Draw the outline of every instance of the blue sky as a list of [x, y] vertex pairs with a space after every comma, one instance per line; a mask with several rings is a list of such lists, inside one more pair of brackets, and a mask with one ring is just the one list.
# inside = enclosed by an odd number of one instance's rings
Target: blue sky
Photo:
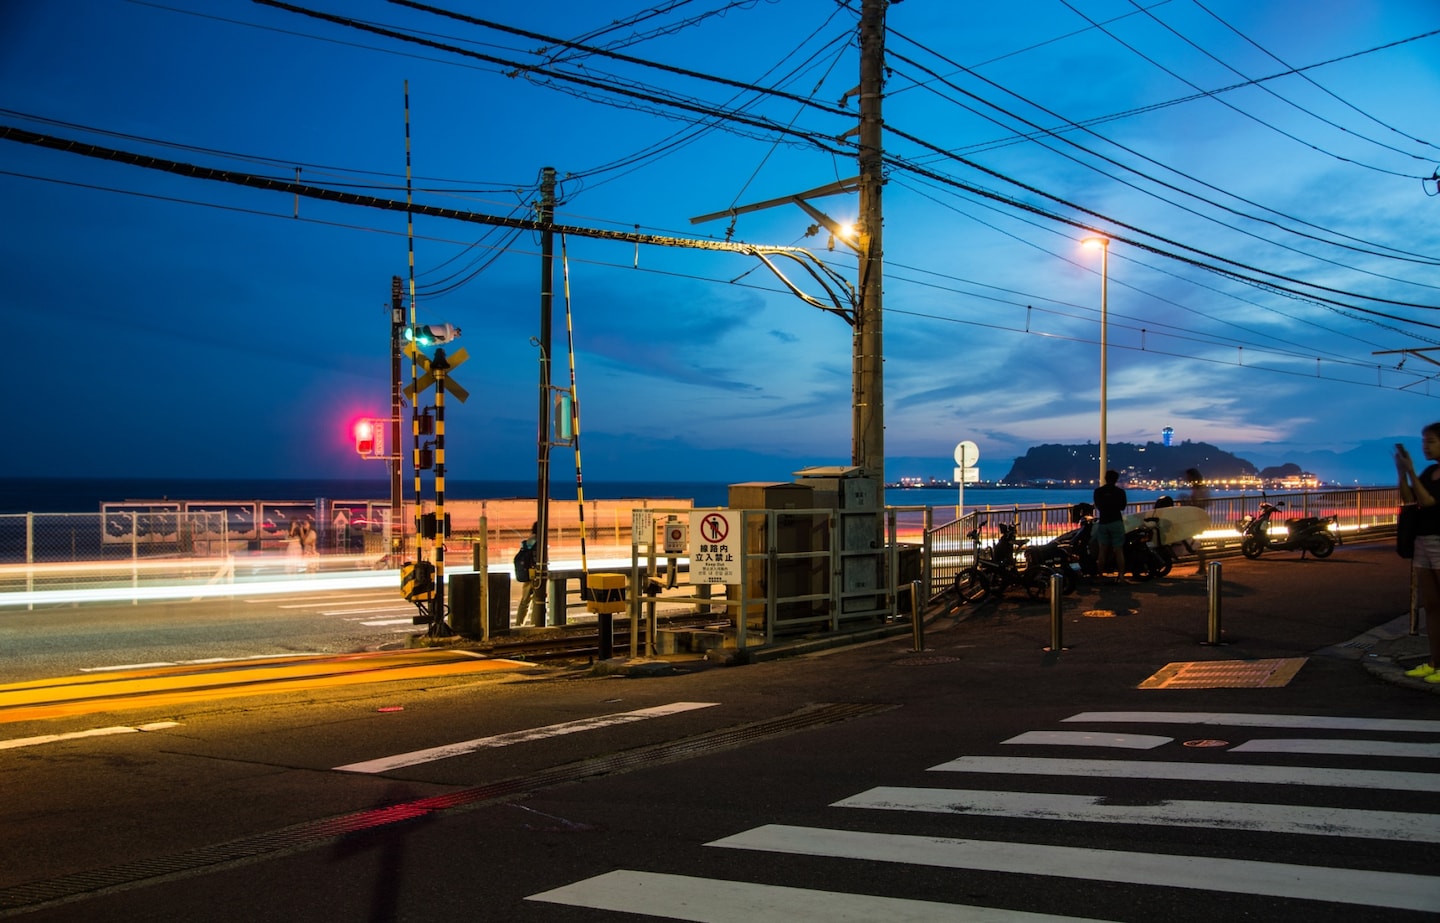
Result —
[[[1111, 442], [1155, 441], [1165, 425], [1265, 466], [1295, 460], [1331, 479], [1387, 480], [1387, 446], [1440, 416], [1440, 365], [1375, 352], [1440, 345], [1440, 199], [1437, 195], [1440, 9], [1434, 2], [1048, 1], [985, 4], [908, 0], [889, 7], [885, 215], [886, 476], [949, 476], [956, 441], [977, 442], [982, 476], [996, 479], [1031, 445], [1098, 438], [1099, 256], [1079, 247], [1085, 225], [1110, 235], [1108, 428]], [[559, 224], [678, 237], [726, 236], [726, 220], [692, 226], [690, 218], [821, 186], [857, 173], [838, 100], [858, 83], [857, 0], [638, 0], [465, 4], [466, 11], [517, 28], [790, 94], [761, 94], [516, 36], [380, 0], [317, 0], [299, 5], [546, 70], [525, 72], [241, 0], [33, 0], [0, 6], [0, 125], [182, 162], [402, 200], [406, 171], [405, 81], [415, 202], [500, 216], [530, 217], [542, 166], [560, 172]], [[356, 458], [349, 431], [355, 418], [388, 413], [390, 277], [409, 277], [405, 215], [302, 198], [249, 189], [1, 140], [0, 316], [8, 333], [7, 391], [12, 397], [0, 475], [384, 478], [381, 463]], [[568, 279], [586, 479], [764, 481], [850, 459], [850, 326], [792, 296], [751, 256], [566, 237], [555, 277], [556, 383], [567, 382], [565, 296]], [[447, 460], [451, 478], [526, 479], [535, 472], [540, 248], [535, 234], [420, 216], [414, 222], [418, 319], [461, 327], [469, 360], [454, 373], [471, 398], [447, 405]], [[738, 216], [735, 241], [810, 248], [850, 281], [857, 261], [791, 205]], [[560, 78], [561, 73], [746, 114], [815, 139], [708, 120]], [[838, 221], [856, 217], [853, 194], [814, 202]], [[569, 480], [573, 453], [555, 451], [556, 481]]]

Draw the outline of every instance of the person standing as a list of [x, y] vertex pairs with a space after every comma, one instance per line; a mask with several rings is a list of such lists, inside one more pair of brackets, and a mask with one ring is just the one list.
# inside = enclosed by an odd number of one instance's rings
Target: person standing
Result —
[[1185, 505], [1204, 508], [1208, 499], [1208, 491], [1201, 473], [1197, 468], [1192, 467], [1186, 470], [1184, 476], [1189, 488], [1189, 494], [1184, 500]]
[[1128, 502], [1126, 492], [1118, 486], [1119, 473], [1113, 469], [1105, 472], [1105, 483], [1093, 491], [1093, 499], [1096, 515], [1093, 539], [1097, 546], [1097, 558], [1098, 574], [1102, 579], [1110, 571], [1112, 561], [1115, 574], [1113, 582], [1118, 584], [1123, 581], [1125, 568], [1123, 554], [1125, 532], [1124, 512]]
[[530, 535], [522, 541], [513, 562], [515, 579], [522, 583], [522, 592], [515, 620], [516, 626], [524, 626], [530, 618], [530, 610], [533, 604], [536, 609], [534, 623], [537, 627], [543, 625], [544, 621], [543, 611], [535, 597], [535, 582], [536, 548], [538, 544], [538, 521], [532, 525]]
[[1440, 421], [1422, 428], [1422, 451], [1425, 459], [1432, 463], [1417, 475], [1411, 455], [1401, 444], [1397, 444], [1395, 454], [1400, 499], [1403, 504], [1415, 504], [1418, 508], [1415, 546], [1412, 567], [1421, 602], [1426, 612], [1426, 628], [1430, 649], [1429, 659], [1404, 674], [1409, 677], [1420, 678], [1426, 682], [1440, 684], [1440, 633], [1435, 622], [1440, 616], [1440, 503], [1440, 464]]

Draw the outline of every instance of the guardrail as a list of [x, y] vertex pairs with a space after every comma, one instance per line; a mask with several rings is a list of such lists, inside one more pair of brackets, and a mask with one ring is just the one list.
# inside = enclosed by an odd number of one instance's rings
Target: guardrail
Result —
[[[1395, 520], [1400, 502], [1397, 487], [1377, 487], [1211, 498], [1198, 505], [1211, 516], [1211, 529], [1190, 543], [1192, 547], [1210, 557], [1239, 553], [1242, 537], [1235, 525], [1247, 515], [1258, 515], [1261, 502], [1281, 505], [1283, 519], [1305, 516], [1337, 516], [1337, 528], [1344, 540], [1383, 540], [1394, 536]], [[932, 599], [952, 585], [956, 574], [974, 562], [974, 550], [967, 534], [982, 522], [988, 525], [988, 545], [998, 537], [997, 523], [1014, 523], [1019, 537], [1028, 538], [1032, 545], [1042, 544], [1075, 528], [1071, 505], [1039, 506], [967, 513], [965, 517], [925, 530], [925, 547], [929, 595]], [[1154, 509], [1152, 502], [1129, 504], [1126, 513], [1144, 513]]]

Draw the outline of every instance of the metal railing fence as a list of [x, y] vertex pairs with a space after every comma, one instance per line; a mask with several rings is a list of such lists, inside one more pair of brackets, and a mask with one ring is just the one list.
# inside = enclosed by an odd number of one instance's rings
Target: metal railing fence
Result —
[[[1336, 516], [1338, 529], [1345, 540], [1382, 539], [1392, 535], [1400, 501], [1397, 487], [1375, 487], [1209, 498], [1198, 505], [1210, 514], [1211, 529], [1191, 545], [1209, 554], [1237, 552], [1242, 538], [1236, 524], [1247, 515], [1257, 515], [1261, 504], [1267, 502], [1280, 506], [1279, 521], [1306, 516]], [[929, 598], [933, 598], [951, 586], [957, 573], [974, 562], [974, 548], [967, 534], [981, 525], [982, 547], [991, 547], [998, 537], [998, 523], [1016, 524], [1018, 536], [1029, 538], [1032, 544], [1041, 544], [1077, 527], [1072, 517], [1072, 505], [1044, 505], [967, 513], [964, 517], [925, 530], [925, 554]], [[1129, 504], [1126, 513], [1142, 513], [1153, 509], [1153, 501]]]

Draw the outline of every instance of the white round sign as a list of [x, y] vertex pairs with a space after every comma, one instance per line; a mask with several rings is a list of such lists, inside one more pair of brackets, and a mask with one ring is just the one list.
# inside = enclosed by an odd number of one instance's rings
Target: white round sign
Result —
[[966, 440], [958, 443], [954, 451], [954, 459], [959, 467], [972, 467], [978, 462], [979, 452], [977, 444], [972, 441]]

